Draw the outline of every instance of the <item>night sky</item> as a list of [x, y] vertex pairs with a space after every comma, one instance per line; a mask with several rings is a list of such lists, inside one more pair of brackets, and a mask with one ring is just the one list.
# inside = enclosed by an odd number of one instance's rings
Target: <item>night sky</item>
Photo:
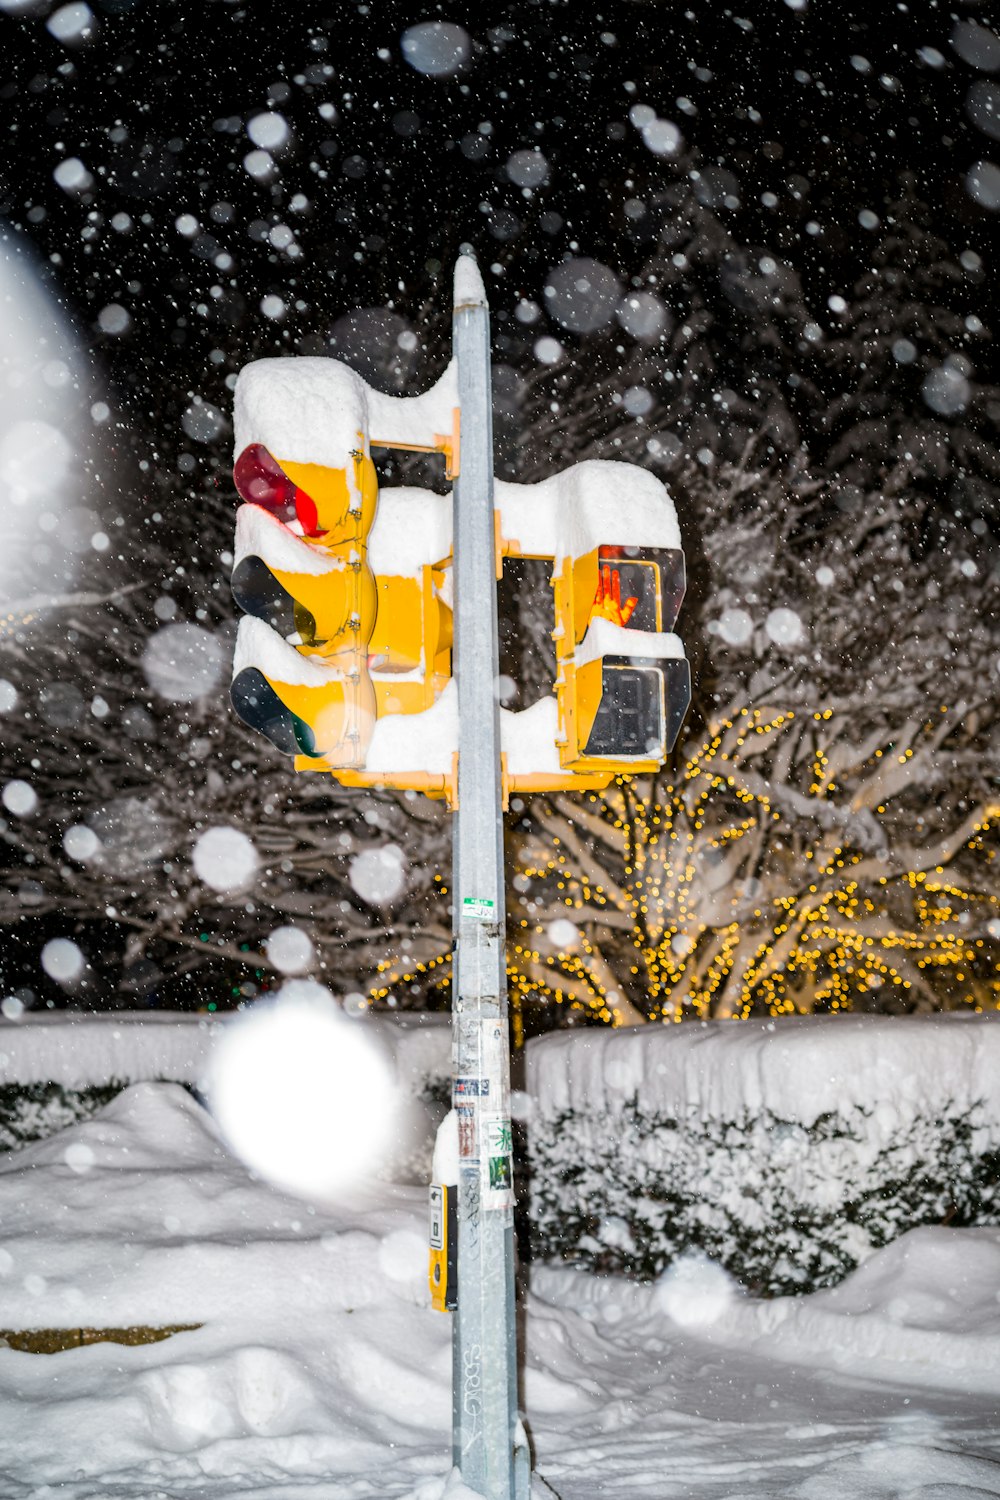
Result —
[[[968, 115], [996, 122], [996, 57], [976, 7], [762, 3], [732, 8], [701, 3], [518, 4], [494, 7], [300, 4], [285, 9], [250, 4], [130, 4], [123, 0], [31, 9], [3, 0], [0, 96], [8, 132], [0, 213], [39, 250], [62, 297], [78, 317], [130, 419], [161, 445], [186, 447], [178, 420], [193, 396], [227, 412], [226, 378], [254, 353], [333, 351], [364, 361], [368, 347], [422, 320], [416, 347], [394, 349], [400, 375], [429, 379], [441, 357], [442, 279], [463, 240], [475, 244], [491, 287], [498, 360], [529, 369], [546, 318], [529, 325], [514, 317], [521, 298], [540, 303], [546, 274], [568, 255], [595, 257], [625, 282], [639, 272], [663, 224], [647, 201], [679, 169], [701, 171], [700, 192], [746, 242], [767, 244], [790, 256], [819, 305], [863, 271], [872, 233], [858, 214], [883, 217], [906, 171], [956, 245], [987, 256], [996, 216], [969, 195], [965, 175], [993, 144]], [[441, 18], [445, 61], [404, 54], [408, 28]], [[407, 323], [343, 324], [352, 307], [390, 308]], [[205, 456], [204, 431], [187, 444], [199, 468]], [[664, 122], [665, 137], [641, 128], [647, 115]], [[541, 151], [544, 163], [525, 166], [516, 153]], [[420, 368], [427, 334], [432, 368]]]

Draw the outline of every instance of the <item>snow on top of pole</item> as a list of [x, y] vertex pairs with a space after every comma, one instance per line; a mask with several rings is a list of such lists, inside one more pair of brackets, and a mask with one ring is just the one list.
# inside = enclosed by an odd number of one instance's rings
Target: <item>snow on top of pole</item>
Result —
[[295, 535], [277, 518], [258, 505], [244, 504], [237, 512], [234, 554], [234, 568], [245, 556], [260, 556], [269, 567], [289, 573], [319, 575], [343, 570], [347, 565], [343, 560], [332, 556]]
[[685, 654], [682, 640], [674, 633], [644, 632], [640, 635], [609, 620], [597, 618], [590, 621], [584, 640], [575, 650], [574, 657], [577, 666], [608, 656], [621, 656], [634, 660], [651, 659], [682, 659]]
[[377, 511], [368, 539], [368, 561], [375, 574], [418, 577], [424, 565], [434, 566], [448, 558], [452, 550], [452, 505], [450, 495], [439, 495], [414, 487], [391, 487], [380, 491]]
[[519, 543], [523, 556], [552, 556], [558, 565], [565, 556], [581, 557], [600, 544], [681, 549], [681, 540], [674, 505], [664, 484], [652, 473], [632, 464], [614, 460], [587, 460], [537, 483], [525, 485], [496, 480], [495, 501], [500, 513], [503, 536]]
[[254, 361], [242, 369], [236, 382], [234, 410], [234, 450], [236, 457], [253, 442], [263, 445], [276, 460], [345, 468], [352, 451], [383, 443], [435, 447], [438, 437], [452, 431], [457, 395], [457, 376], [453, 361], [433, 388], [419, 396], [395, 397], [373, 390], [357, 373], [338, 360], [314, 356], [291, 356]]
[[454, 306], [456, 310], [464, 306], [487, 307], [488, 303], [485, 289], [474, 252], [467, 246], [463, 246], [455, 266], [454, 279]]
[[233, 679], [245, 668], [257, 668], [273, 682], [310, 688], [319, 688], [344, 679], [344, 672], [317, 655], [306, 656], [299, 652], [263, 621], [253, 616], [244, 616], [239, 623], [234, 653]]

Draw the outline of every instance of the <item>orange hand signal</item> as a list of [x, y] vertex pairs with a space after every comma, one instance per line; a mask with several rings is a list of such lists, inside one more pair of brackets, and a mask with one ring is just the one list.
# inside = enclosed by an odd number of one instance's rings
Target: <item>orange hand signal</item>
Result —
[[602, 565], [599, 572], [598, 587], [594, 602], [593, 615], [623, 626], [627, 624], [639, 601], [638, 596], [629, 597], [623, 605], [621, 598], [621, 579], [620, 572], [609, 565]]

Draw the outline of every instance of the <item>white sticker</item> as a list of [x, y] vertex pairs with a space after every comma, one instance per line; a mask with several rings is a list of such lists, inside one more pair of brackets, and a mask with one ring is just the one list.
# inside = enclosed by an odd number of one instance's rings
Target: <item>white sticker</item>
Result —
[[493, 921], [495, 916], [495, 902], [485, 898], [467, 897], [463, 899], [462, 910], [462, 917], [482, 921]]

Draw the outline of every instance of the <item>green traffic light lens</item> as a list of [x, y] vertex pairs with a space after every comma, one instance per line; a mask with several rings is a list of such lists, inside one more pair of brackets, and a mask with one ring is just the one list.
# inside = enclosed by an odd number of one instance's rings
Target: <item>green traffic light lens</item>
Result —
[[257, 668], [249, 667], [238, 673], [231, 684], [230, 695], [234, 709], [244, 723], [267, 737], [279, 750], [288, 755], [302, 754], [312, 756], [317, 754], [316, 741], [309, 726], [289, 710], [264, 676]]

